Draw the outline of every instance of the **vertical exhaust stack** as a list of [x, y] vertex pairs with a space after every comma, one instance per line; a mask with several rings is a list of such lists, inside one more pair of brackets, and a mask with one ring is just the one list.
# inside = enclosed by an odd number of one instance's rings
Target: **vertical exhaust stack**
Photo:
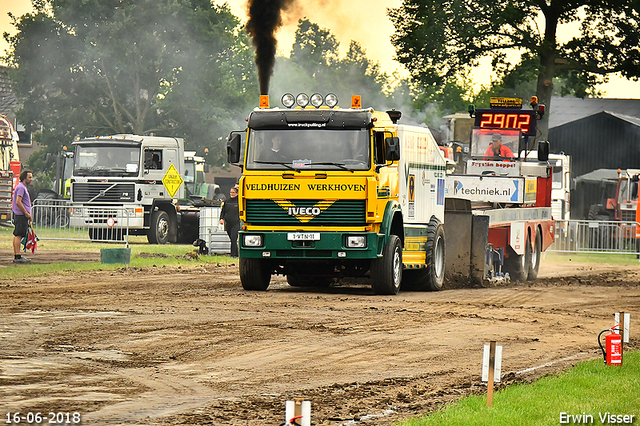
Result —
[[269, 84], [275, 62], [275, 58], [277, 42], [275, 35], [276, 31], [282, 24], [282, 12], [288, 9], [288, 8], [295, 0], [249, 0], [248, 7], [249, 19], [246, 26], [246, 30], [251, 36], [256, 51], [255, 56], [255, 60], [258, 70], [260, 94], [267, 95], [269, 90]]

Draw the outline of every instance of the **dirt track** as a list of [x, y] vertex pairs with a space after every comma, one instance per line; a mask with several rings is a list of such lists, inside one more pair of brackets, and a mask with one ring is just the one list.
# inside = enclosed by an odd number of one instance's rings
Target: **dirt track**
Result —
[[565, 263], [546, 265], [544, 261], [537, 284], [511, 284], [488, 288], [446, 290], [438, 293], [402, 292], [396, 297], [373, 295], [368, 287], [355, 284], [324, 289], [290, 288], [282, 278], [275, 279], [267, 292], [243, 292], [235, 265], [173, 268], [131, 268], [80, 275], [71, 272], [39, 279], [0, 280], [0, 421], [6, 421], [6, 412], [81, 412], [84, 425], [144, 424], [149, 425], [199, 424], [226, 425], [279, 425], [284, 419], [284, 400], [299, 396], [312, 400], [312, 422], [316, 425], [389, 425], [398, 419], [422, 413], [466, 394], [483, 392], [479, 379], [483, 343], [494, 340], [503, 345], [503, 383], [532, 379], [583, 360], [601, 357], [596, 341], [598, 332], [613, 325], [613, 312], [624, 310], [636, 317], [640, 298], [640, 266], [627, 267]]

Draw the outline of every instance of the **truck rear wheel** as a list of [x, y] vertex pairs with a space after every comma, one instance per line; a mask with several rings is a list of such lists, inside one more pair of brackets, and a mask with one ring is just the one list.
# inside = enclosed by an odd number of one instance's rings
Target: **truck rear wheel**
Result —
[[401, 242], [398, 236], [394, 235], [390, 235], [389, 242], [383, 248], [381, 258], [374, 259], [371, 263], [370, 273], [371, 277], [371, 285], [374, 293], [382, 295], [394, 295], [398, 293], [402, 279], [402, 251]]
[[162, 210], [158, 210], [151, 213], [150, 228], [147, 235], [149, 244], [167, 244], [169, 237], [170, 221], [169, 216], [167, 212]]
[[254, 291], [266, 291], [270, 283], [271, 274], [265, 259], [246, 258], [240, 257], [239, 262], [239, 272], [242, 285], [245, 290]]
[[438, 291], [442, 289], [444, 282], [445, 258], [445, 242], [444, 227], [440, 221], [435, 217], [430, 220], [427, 231], [426, 268], [422, 269], [407, 270], [403, 271], [403, 289], [422, 291]]
[[442, 289], [444, 282], [445, 260], [445, 240], [444, 227], [440, 221], [435, 217], [429, 222], [427, 235], [428, 237], [426, 254], [427, 274], [427, 281], [428, 289], [432, 291], [438, 291]]
[[538, 230], [536, 234], [535, 242], [531, 256], [531, 260], [530, 267], [527, 279], [529, 281], [534, 281], [537, 279], [540, 265], [541, 258], [542, 236], [540, 231]]

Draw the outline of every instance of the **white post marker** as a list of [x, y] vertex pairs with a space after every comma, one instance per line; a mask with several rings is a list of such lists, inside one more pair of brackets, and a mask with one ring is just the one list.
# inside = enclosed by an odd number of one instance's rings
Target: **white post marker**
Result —
[[615, 323], [619, 324], [616, 330], [617, 334], [621, 334], [622, 339], [621, 344], [621, 354], [623, 360], [624, 347], [624, 343], [629, 343], [629, 333], [630, 313], [619, 312], [621, 313], [615, 312]]
[[285, 424], [289, 425], [290, 420], [296, 417], [303, 416], [300, 418], [296, 419], [296, 423], [300, 424], [302, 426], [311, 426], [311, 405], [310, 401], [306, 401], [301, 398], [294, 398], [294, 400], [287, 400], [285, 403]]
[[501, 374], [502, 345], [496, 345], [496, 341], [491, 341], [490, 344], [484, 344], [482, 373], [482, 381], [487, 383], [488, 387], [487, 396], [487, 406], [491, 406], [493, 397], [493, 383], [495, 382], [499, 383]]
[[[622, 330], [623, 339], [622, 339], [624, 343], [629, 343], [629, 339], [630, 317], [630, 313], [618, 313], [616, 311], [615, 316], [615, 320], [614, 320], [616, 324], [620, 324], [619, 330]], [[621, 319], [621, 314], [623, 315]], [[618, 334], [620, 333], [618, 330]]]

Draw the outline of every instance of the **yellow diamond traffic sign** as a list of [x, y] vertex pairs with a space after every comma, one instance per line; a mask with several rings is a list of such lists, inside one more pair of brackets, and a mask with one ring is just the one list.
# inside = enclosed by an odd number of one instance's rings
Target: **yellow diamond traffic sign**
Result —
[[163, 178], [162, 181], [166, 189], [171, 197], [173, 198], [176, 193], [180, 187], [184, 182], [183, 178], [182, 178], [173, 164], [172, 163]]

